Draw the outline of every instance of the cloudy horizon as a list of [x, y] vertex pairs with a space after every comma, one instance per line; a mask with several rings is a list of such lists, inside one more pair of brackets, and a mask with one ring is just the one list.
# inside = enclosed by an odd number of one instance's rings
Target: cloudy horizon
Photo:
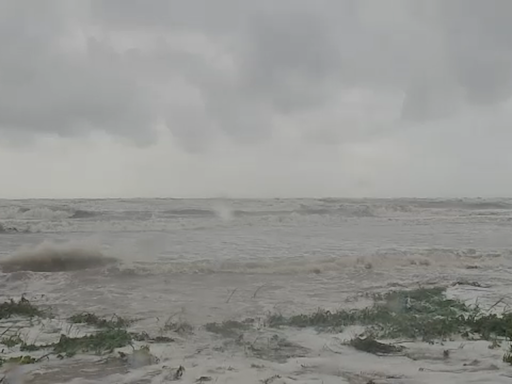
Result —
[[0, 37], [3, 49], [0, 59], [0, 198], [145, 197], [403, 197], [512, 196], [512, 153], [505, 144], [512, 141], [512, 25], [512, 2], [505, 0], [390, 0], [383, 2], [368, 0], [283, 0], [277, 1], [209, 0], [78, 0], [18, 1], [0, 1]]

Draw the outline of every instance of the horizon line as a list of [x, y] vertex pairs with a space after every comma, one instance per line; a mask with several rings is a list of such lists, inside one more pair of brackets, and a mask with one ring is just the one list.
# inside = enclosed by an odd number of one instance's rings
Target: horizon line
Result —
[[319, 197], [309, 196], [284, 197], [280, 196], [272, 197], [257, 197], [217, 196], [191, 197], [153, 196], [146, 196], [124, 197], [120, 196], [100, 197], [48, 197], [0, 197], [0, 200], [142, 200], [146, 199], [163, 200], [326, 200], [330, 199], [347, 200], [378, 200], [421, 199], [442, 199], [446, 200], [463, 199], [511, 199], [512, 196], [460, 196], [386, 196], [376, 197], [364, 196], [360, 197], [348, 196], [323, 196]]

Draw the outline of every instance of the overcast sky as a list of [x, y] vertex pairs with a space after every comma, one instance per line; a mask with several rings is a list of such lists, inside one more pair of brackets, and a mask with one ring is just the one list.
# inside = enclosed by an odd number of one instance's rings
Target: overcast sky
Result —
[[147, 196], [190, 197], [219, 196], [248, 197], [347, 196], [512, 196], [512, 0], [157, 0], [0, 0], [0, 197], [124, 197]]

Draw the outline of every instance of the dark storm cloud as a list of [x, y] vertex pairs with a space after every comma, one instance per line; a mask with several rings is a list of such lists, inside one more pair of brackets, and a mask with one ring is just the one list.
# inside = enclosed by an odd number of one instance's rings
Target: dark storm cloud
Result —
[[[285, 0], [278, 1], [209, 0], [95, 0], [88, 2], [49, 2], [37, 12], [33, 2], [11, 2], [0, 17], [0, 38], [5, 48], [0, 59], [0, 126], [4, 129], [44, 130], [70, 136], [94, 128], [139, 139], [146, 138], [156, 121], [165, 121], [176, 137], [190, 150], [202, 150], [213, 136], [221, 132], [241, 142], [253, 142], [271, 137], [276, 116], [289, 116], [322, 107], [342, 91], [357, 88], [404, 95], [402, 118], [409, 121], [425, 121], [452, 116], [462, 104], [489, 105], [508, 99], [512, 92], [512, 25], [510, 21], [512, 2], [505, 0], [416, 0], [371, 1], [367, 0]], [[200, 95], [194, 103], [166, 102], [156, 96], [158, 87], [173, 92], [165, 83], [177, 76]], [[97, 34], [88, 40], [84, 57], [63, 49], [59, 43], [73, 28], [93, 27]], [[109, 36], [113, 34], [142, 34], [153, 41], [153, 47], [128, 52], [111, 44]], [[189, 36], [201, 37], [216, 53], [209, 56], [190, 49]], [[184, 40], [180, 47], [168, 43], [167, 36], [181, 36]], [[226, 56], [222, 66], [211, 61]]]
[[[0, 43], [2, 50], [0, 57], [0, 129], [16, 133], [31, 131], [38, 133], [56, 133], [63, 136], [75, 135], [94, 129], [103, 130], [136, 138], [140, 142], [147, 142], [151, 135], [144, 127], [150, 127], [155, 117], [151, 110], [149, 92], [139, 84], [127, 68], [125, 54], [117, 52], [109, 45], [108, 41], [91, 37], [84, 37], [83, 47], [66, 46], [66, 41], [76, 30], [82, 21], [81, 9], [61, 1], [49, 1], [44, 3], [35, 1], [2, 2], [0, 14]], [[78, 45], [76, 41], [72, 41], [67, 45]]]
[[[512, 3], [506, 0], [404, 1], [380, 2], [361, 0], [290, 1], [188, 1], [160, 1], [129, 1], [98, 3], [97, 15], [109, 22], [125, 28], [157, 26], [171, 30], [185, 30], [207, 33], [226, 47], [235, 58], [237, 65], [236, 83], [227, 87], [225, 83], [210, 87], [200, 84], [203, 90], [208, 114], [219, 119], [221, 124], [232, 133], [255, 128], [242, 122], [239, 111], [243, 105], [265, 103], [273, 113], [291, 113], [320, 105], [344, 88], [359, 87], [405, 93], [402, 117], [408, 120], [426, 120], [451, 116], [461, 103], [480, 104], [496, 103], [511, 97], [512, 39], [508, 38], [512, 31], [509, 16], [512, 10]], [[217, 106], [219, 93], [224, 95], [227, 107]], [[260, 131], [269, 125], [260, 125]]]

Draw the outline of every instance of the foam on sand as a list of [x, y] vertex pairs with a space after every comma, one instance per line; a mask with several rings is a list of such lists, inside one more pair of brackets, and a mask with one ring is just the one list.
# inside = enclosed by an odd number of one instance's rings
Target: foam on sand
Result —
[[[8, 318], [0, 321], [0, 331], [5, 333], [3, 343], [14, 340], [13, 345], [4, 345], [4, 359], [11, 365], [0, 368], [0, 375], [5, 375], [3, 382], [33, 384], [88, 383], [161, 384], [175, 381], [185, 384], [199, 383], [282, 384], [336, 383], [351, 384], [425, 384], [436, 383], [459, 384], [468, 382], [502, 384], [509, 383], [512, 376], [512, 366], [502, 358], [510, 352], [509, 338], [493, 338], [486, 340], [475, 333], [469, 339], [455, 332], [449, 336], [423, 341], [419, 338], [401, 336], [400, 338], [373, 340], [382, 350], [357, 346], [354, 342], [373, 325], [348, 325], [342, 328], [317, 328], [326, 318], [314, 313], [302, 315], [299, 320], [309, 319], [313, 322], [274, 326], [265, 313], [260, 318], [230, 319], [217, 323], [205, 323], [203, 318], [196, 326], [189, 324], [191, 332], [179, 332], [172, 316], [163, 325], [159, 319], [150, 317], [121, 323], [113, 316], [100, 317], [110, 323], [107, 327], [94, 316], [82, 313], [79, 318], [72, 316], [64, 319], [39, 317], [37, 322], [27, 318]], [[438, 287], [434, 288], [388, 292], [387, 300], [407, 294], [419, 316], [432, 320], [421, 331], [431, 333], [430, 324], [444, 324], [437, 316], [446, 313], [444, 305], [452, 303], [464, 310], [458, 296], [468, 297], [475, 294], [469, 287], [445, 290]], [[84, 336], [100, 333], [102, 337], [94, 341], [97, 350], [89, 350], [82, 344], [75, 344]], [[391, 311], [401, 319], [409, 319], [408, 324], [415, 330], [414, 314], [403, 308]], [[130, 336], [117, 345], [113, 349], [109, 337]], [[24, 355], [29, 362], [25, 364], [10, 362]], [[392, 317], [380, 317], [376, 321], [395, 322]], [[487, 317], [489, 310], [485, 301], [481, 314]], [[492, 324], [503, 315], [487, 318]], [[347, 309], [365, 316], [365, 310]], [[16, 326], [24, 329], [21, 341]], [[22, 346], [32, 346], [33, 351], [23, 351]], [[372, 328], [371, 330], [387, 332], [387, 328]], [[449, 326], [456, 318], [445, 318]], [[217, 303], [227, 308], [229, 302]], [[25, 305], [33, 305], [26, 301], [19, 301]], [[433, 327], [436, 332], [444, 329]]]
[[105, 256], [98, 248], [70, 243], [62, 244], [57, 244], [48, 242], [44, 242], [32, 248], [25, 248], [20, 250], [8, 259], [0, 262], [0, 267], [3, 272], [16, 272], [21, 271], [44, 272], [56, 272], [81, 270], [101, 267], [115, 263], [117, 259]]

